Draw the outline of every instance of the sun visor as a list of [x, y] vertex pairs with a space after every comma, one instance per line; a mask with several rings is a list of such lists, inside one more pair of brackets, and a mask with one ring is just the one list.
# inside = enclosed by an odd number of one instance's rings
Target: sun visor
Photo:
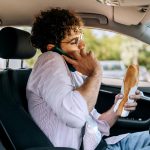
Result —
[[137, 6], [135, 7], [114, 7], [114, 21], [121, 24], [128, 25], [136, 25], [140, 23], [143, 19], [147, 13], [148, 12], [149, 6]]
[[99, 3], [108, 5], [113, 6], [140, 6], [149, 5], [150, 4], [150, 0], [97, 0]]

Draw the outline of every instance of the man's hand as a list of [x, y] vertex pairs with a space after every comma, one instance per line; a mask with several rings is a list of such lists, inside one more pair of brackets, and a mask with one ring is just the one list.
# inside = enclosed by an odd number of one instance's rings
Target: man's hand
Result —
[[82, 49], [81, 48], [80, 53], [76, 51], [71, 53], [72, 54], [70, 54], [73, 59], [72, 59], [68, 57], [63, 55], [64, 59], [69, 63], [73, 65], [73, 66], [76, 70], [84, 75], [89, 76], [93, 76], [91, 75], [97, 74], [101, 75], [101, 69], [100, 65], [99, 65], [97, 60], [93, 52], [89, 51], [91, 52], [86, 52], [84, 51], [86, 50]]
[[[140, 99], [141, 95], [139, 90], [136, 90], [136, 91], [135, 95], [131, 95], [130, 98], [131, 99], [135, 100], [134, 101], [133, 103], [128, 103], [128, 102], [124, 105], [124, 109], [128, 111], [132, 111], [136, 110], [137, 104], [137, 102], [136, 101]], [[123, 95], [121, 94], [119, 94], [115, 96], [115, 103], [120, 99], [124, 98], [123, 97]]]
[[140, 91], [138, 90], [137, 89], [135, 95], [131, 95], [130, 98], [131, 99], [135, 100], [134, 101], [133, 103], [126, 103], [124, 107], [126, 108], [124, 109], [128, 111], [132, 111], [136, 110], [137, 104], [137, 102], [136, 101], [140, 99], [141, 95]]
[[[123, 95], [121, 94], [117, 94], [115, 97], [115, 101], [113, 106], [106, 112], [102, 114], [101, 115], [99, 118], [101, 120], [106, 120], [110, 126], [111, 128], [117, 120], [119, 116], [118, 116], [116, 112], [114, 112], [114, 106], [115, 104], [118, 100], [123, 98]], [[129, 97], [135, 101], [132, 103], [126, 103], [124, 107], [125, 107], [126, 110], [130, 111], [134, 111], [136, 109], [137, 103], [136, 101], [139, 100], [141, 95], [139, 90], [137, 90], [135, 94]]]
[[82, 49], [81, 48], [80, 52], [75, 52], [69, 53], [69, 57], [70, 56], [74, 59], [72, 59], [68, 57], [63, 55], [63, 56], [68, 63], [72, 64], [75, 69], [79, 72], [87, 76], [87, 77], [84, 83], [80, 86], [75, 89], [74, 90], [78, 91], [83, 97], [85, 100], [86, 101], [89, 112], [93, 109], [96, 103], [100, 87], [101, 83], [101, 77], [102, 79], [101, 72], [101, 68], [96, 58], [92, 52], [87, 53]]

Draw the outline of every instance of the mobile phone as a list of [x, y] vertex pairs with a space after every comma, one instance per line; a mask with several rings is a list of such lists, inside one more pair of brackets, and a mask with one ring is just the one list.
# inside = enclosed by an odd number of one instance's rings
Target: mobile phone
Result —
[[[70, 58], [71, 58], [66, 52], [59, 48], [60, 47], [55, 46], [52, 51], [53, 51], [61, 55], [64, 55]], [[72, 65], [67, 62], [66, 62], [70, 71], [73, 72], [77, 71], [76, 70]]]

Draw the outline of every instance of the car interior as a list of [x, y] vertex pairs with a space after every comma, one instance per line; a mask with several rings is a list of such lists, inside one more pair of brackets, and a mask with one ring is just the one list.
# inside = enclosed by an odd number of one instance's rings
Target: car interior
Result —
[[[49, 148], [53, 148], [52, 144], [43, 133], [37, 126], [33, 121], [28, 113], [26, 95], [26, 87], [27, 81], [31, 71], [31, 69], [20, 68], [20, 69], [13, 70], [8, 67], [4, 71], [0, 72], [0, 90], [1, 88], [0, 97], [1, 97], [0, 104], [0, 111], [1, 125], [0, 127], [3, 134], [0, 136], [5, 136], [5, 138], [1, 138], [2, 143], [4, 143], [6, 147], [6, 148], [11, 149], [23, 149], [41, 147], [44, 149]], [[27, 59], [31, 57], [35, 54], [35, 50], [32, 46], [30, 42], [30, 34], [27, 32], [17, 29], [9, 27], [5, 27], [7, 28], [3, 28], [0, 32], [0, 42], [1, 40], [0, 49], [0, 56], [1, 58], [10, 59]], [[8, 143], [9, 140], [9, 145]]]
[[[40, 10], [44, 10], [50, 7], [55, 7], [70, 8], [76, 11], [82, 18], [86, 27], [89, 28], [95, 28], [109, 30], [121, 33], [133, 37], [150, 45], [150, 3], [148, 0], [138, 1], [132, 1], [128, 0], [124, 1], [120, 0], [113, 1], [113, 0], [108, 1], [94, 0], [84, 0], [79, 3], [75, 0], [70, 1], [70, 0], [49, 0], [42, 1], [38, 0], [29, 1], [31, 0], [22, 1], [16, 0], [8, 1], [10, 0], [5, 0], [5, 2], [0, 1], [0, 27], [1, 25], [0, 34], [0, 58], [6, 59], [6, 68], [0, 72], [0, 149], [5, 150], [71, 150], [71, 148], [55, 147], [54, 146], [34, 122], [28, 112], [28, 109], [26, 95], [26, 85], [30, 74], [33, 68], [24, 68], [23, 61], [26, 59], [32, 58], [36, 53], [36, 49], [31, 45], [29, 32], [18, 29], [14, 26], [32, 26], [34, 16], [38, 14]], [[125, 133], [148, 130], [150, 129], [150, 82], [147, 87], [138, 87], [144, 94], [138, 102], [137, 109], [127, 117], [123, 118], [120, 117], [114, 126], [110, 129], [110, 136], [114, 136]], [[98, 99], [95, 107], [101, 114], [110, 108], [114, 102], [114, 98], [116, 94], [120, 93], [121, 86], [108, 84], [102, 83], [99, 93]], [[21, 67], [17, 69], [13, 69], [9, 68], [9, 59], [15, 59], [22, 60]]]

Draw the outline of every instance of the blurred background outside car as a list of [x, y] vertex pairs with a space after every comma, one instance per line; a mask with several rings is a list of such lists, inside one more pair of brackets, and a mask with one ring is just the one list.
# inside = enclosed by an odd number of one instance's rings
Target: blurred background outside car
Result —
[[[84, 32], [84, 39], [86, 46], [86, 50], [92, 50], [95, 54], [103, 68], [103, 78], [108, 78], [105, 80], [110, 82], [108, 83], [113, 83], [113, 80], [109, 81], [111, 79], [117, 79], [122, 80], [127, 67], [131, 64], [139, 64], [139, 70], [140, 74], [139, 78], [141, 82], [146, 82], [146, 85], [150, 86], [150, 45], [144, 43], [136, 39], [117, 33], [109, 31], [94, 29], [89, 29], [85, 28], [83, 32]], [[28, 60], [25, 60], [23, 66], [26, 67], [32, 67], [36, 61], [36, 60], [41, 53], [38, 49], [36, 54], [32, 59]], [[9, 65], [10, 68], [15, 68], [13, 69], [20, 67], [21, 60], [10, 60]], [[6, 60], [0, 59], [0, 70], [5, 69], [6, 65]], [[31, 27], [25, 27], [18, 27], [17, 28], [31, 32]], [[115, 80], [115, 84], [117, 83]]]
[[141, 81], [145, 81], [150, 82], [150, 74], [145, 66], [140, 66], [139, 69], [139, 80]]
[[102, 65], [103, 73], [103, 77], [112, 78], [117, 78], [122, 79], [124, 75], [126, 68], [123, 62], [121, 61], [105, 60], [107, 61], [100, 61], [101, 67]]
[[[105, 60], [107, 61], [100, 61], [100, 65], [102, 66], [103, 72], [103, 77], [108, 78], [124, 79], [123, 78], [127, 68], [123, 62], [121, 61]], [[139, 80], [141, 81], [150, 82], [150, 74], [145, 66], [139, 66]]]

